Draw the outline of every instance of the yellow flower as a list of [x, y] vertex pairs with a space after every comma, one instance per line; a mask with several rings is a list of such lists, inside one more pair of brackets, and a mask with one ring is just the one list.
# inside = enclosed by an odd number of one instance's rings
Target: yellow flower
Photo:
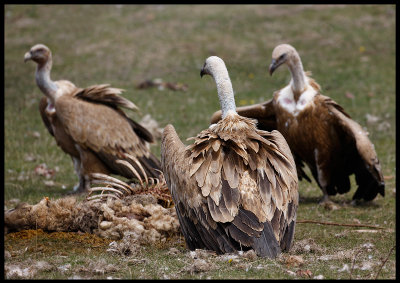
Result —
[[254, 74], [253, 73], [249, 73], [248, 76], [249, 79], [254, 79]]
[[239, 100], [239, 105], [244, 106], [242, 105], [247, 105], [248, 103], [246, 99], [243, 99]]
[[359, 49], [360, 54], [361, 53], [365, 52], [365, 47], [364, 46], [360, 46]]

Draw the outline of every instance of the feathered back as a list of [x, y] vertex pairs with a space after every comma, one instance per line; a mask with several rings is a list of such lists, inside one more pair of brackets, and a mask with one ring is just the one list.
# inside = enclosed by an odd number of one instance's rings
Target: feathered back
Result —
[[245, 247], [254, 249], [259, 256], [275, 257], [280, 251], [290, 249], [293, 238], [298, 200], [296, 168], [290, 150], [281, 134], [277, 131], [269, 132], [257, 130], [254, 120], [234, 115], [229, 115], [213, 126], [199, 133], [194, 139], [194, 143], [184, 149], [172, 126], [167, 126], [163, 134], [161, 162], [168, 186], [171, 191], [181, 223], [182, 231], [190, 248], [206, 248], [222, 252], [231, 252]]
[[[222, 222], [232, 221], [238, 210], [239, 205], [255, 214], [260, 221], [271, 220], [276, 207], [282, 211], [287, 211], [287, 206], [290, 200], [290, 191], [297, 182], [297, 178], [294, 161], [283, 137], [277, 132], [270, 133], [256, 129], [256, 121], [236, 115], [220, 121], [215, 127], [203, 131], [195, 138], [195, 142], [187, 148], [186, 153], [190, 160], [190, 176], [194, 177], [204, 197], [210, 197], [209, 205], [217, 210], [211, 210], [213, 218]], [[257, 182], [260, 186], [261, 191], [257, 192]], [[226, 181], [230, 189], [223, 185]], [[255, 191], [249, 190], [249, 186], [253, 187]]]

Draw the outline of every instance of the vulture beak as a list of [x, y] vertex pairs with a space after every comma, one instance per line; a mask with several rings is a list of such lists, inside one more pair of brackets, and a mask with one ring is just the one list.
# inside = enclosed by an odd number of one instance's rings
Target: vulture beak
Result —
[[25, 63], [33, 58], [31, 58], [31, 53], [30, 52], [26, 52], [24, 56], [24, 61]]
[[201, 69], [200, 76], [203, 77], [203, 75], [207, 74], [207, 72], [203, 69]]
[[276, 60], [274, 59], [272, 59], [271, 64], [269, 66], [269, 71], [271, 77], [273, 73], [279, 65], [276, 64]]
[[200, 76], [202, 77], [207, 74], [209, 74], [207, 70], [206, 69], [206, 64], [205, 62], [200, 72]]

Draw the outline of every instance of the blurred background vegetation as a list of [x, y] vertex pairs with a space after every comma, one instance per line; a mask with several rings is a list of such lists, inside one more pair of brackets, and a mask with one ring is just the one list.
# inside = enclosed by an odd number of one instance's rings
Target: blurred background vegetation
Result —
[[[378, 196], [373, 205], [355, 207], [347, 206], [355, 190], [354, 177], [351, 192], [333, 199], [342, 206], [339, 210], [327, 211], [317, 205], [321, 192], [315, 183], [301, 182], [298, 219], [310, 218], [346, 222], [355, 218], [364, 223], [375, 224], [394, 229], [395, 225], [395, 53], [395, 24], [396, 10], [395, 5], [148, 5], [5, 5], [4, 98], [4, 196], [6, 203], [14, 199], [35, 203], [45, 196], [56, 198], [66, 195], [77, 181], [70, 157], [63, 153], [43, 125], [38, 110], [38, 103], [42, 95], [34, 81], [35, 63], [23, 64], [23, 56], [34, 44], [43, 43], [51, 48], [53, 55], [53, 67], [51, 75], [52, 80], [66, 79], [81, 87], [105, 83], [127, 90], [122, 94], [140, 107], [141, 113], [128, 113], [138, 122], [148, 113], [162, 128], [169, 123], [173, 124], [182, 140], [195, 135], [209, 125], [211, 115], [220, 108], [215, 85], [210, 77], [200, 78], [200, 70], [207, 56], [217, 55], [225, 61], [232, 81], [237, 106], [257, 103], [270, 99], [274, 91], [286, 85], [291, 77], [286, 68], [279, 69], [271, 78], [267, 72], [273, 48], [280, 43], [289, 43], [297, 49], [302, 59], [305, 70], [310, 70], [322, 89], [322, 93], [334, 99], [357, 121], [367, 129], [380, 159], [386, 182], [386, 197]], [[379, 251], [377, 257], [384, 256], [395, 241], [395, 233], [365, 234], [357, 238], [331, 240], [336, 228], [298, 224], [295, 238], [299, 239], [312, 237], [320, 244], [330, 248], [355, 246], [365, 241], [373, 241]], [[137, 84], [156, 77], [168, 82], [188, 85], [187, 91], [154, 88], [136, 89]], [[43, 163], [56, 173], [49, 180], [35, 173], [35, 167]], [[394, 277], [394, 253], [382, 274], [387, 277]], [[160, 141], [152, 146], [152, 151], [160, 158]], [[327, 266], [316, 267], [324, 274], [332, 274]], [[368, 274], [358, 270], [358, 276], [368, 278]], [[335, 278], [340, 275], [325, 275]]]

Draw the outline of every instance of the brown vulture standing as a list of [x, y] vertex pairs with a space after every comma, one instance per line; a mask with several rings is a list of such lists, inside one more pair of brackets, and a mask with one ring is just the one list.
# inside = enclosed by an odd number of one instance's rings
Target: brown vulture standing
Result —
[[258, 256], [275, 258], [283, 250], [288, 251], [291, 247], [294, 234], [298, 201], [298, 180], [294, 161], [289, 148], [283, 136], [277, 131], [268, 132], [257, 129], [255, 120], [239, 116], [236, 112], [233, 90], [228, 72], [223, 61], [218, 57], [212, 56], [207, 59], [200, 75], [210, 74], [215, 80], [222, 111], [222, 120], [199, 133], [194, 139], [194, 143], [186, 147], [181, 141], [172, 125], [166, 125], [163, 134], [161, 148], [161, 162], [165, 178], [173, 199], [182, 231], [189, 249], [207, 249], [222, 253], [253, 249]]
[[[286, 64], [291, 72], [292, 78], [289, 85], [275, 92], [272, 99], [260, 104], [241, 107], [237, 109], [238, 114], [250, 118], [257, 119], [259, 129], [266, 130], [271, 130], [275, 129], [281, 132], [289, 145], [297, 165], [297, 172], [300, 179], [304, 178], [311, 181], [303, 170], [304, 163], [308, 165], [316, 181], [323, 192], [322, 202], [329, 201], [329, 195], [342, 194], [350, 191], [350, 184], [349, 175], [354, 173], [358, 188], [353, 196], [353, 200], [363, 199], [367, 201], [374, 199], [378, 193], [384, 196], [384, 182], [379, 161], [373, 145], [367, 136], [367, 132], [345, 112], [343, 108], [330, 98], [321, 94], [319, 85], [304, 71], [300, 57], [295, 48], [287, 44], [277, 45], [272, 54], [272, 61], [269, 67], [270, 75], [282, 64]], [[221, 112], [215, 112], [210, 123], [218, 121], [221, 117]]]
[[[71, 156], [74, 164], [75, 171], [79, 177], [79, 183], [74, 187], [74, 191], [83, 192], [90, 187], [90, 173], [116, 174], [129, 178], [147, 179], [159, 177], [160, 161], [149, 151], [149, 143], [153, 143], [153, 136], [143, 127], [129, 118], [119, 107], [120, 106], [134, 110], [139, 109], [132, 102], [120, 96], [121, 89], [113, 88], [108, 85], [96, 85], [85, 88], [78, 88], [72, 83], [66, 80], [52, 81], [50, 75], [52, 64], [52, 57], [50, 49], [42, 44], [36, 44], [24, 55], [24, 61], [32, 60], [37, 63], [36, 76], [36, 83], [45, 96], [40, 101], [39, 109], [43, 122], [62, 150]], [[129, 169], [117, 159], [122, 159], [131, 164], [134, 170]]]

